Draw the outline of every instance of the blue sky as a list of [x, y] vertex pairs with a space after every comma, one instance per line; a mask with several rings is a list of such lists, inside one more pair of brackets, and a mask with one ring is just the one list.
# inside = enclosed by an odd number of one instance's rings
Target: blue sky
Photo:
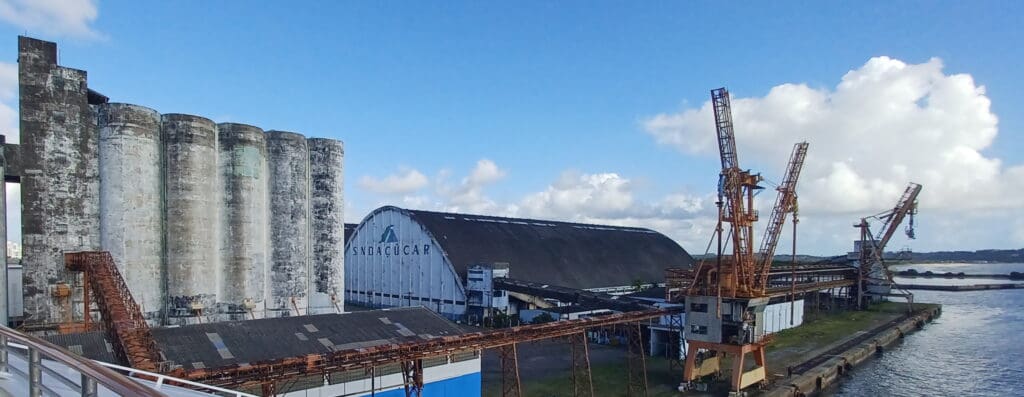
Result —
[[[89, 71], [90, 86], [119, 102], [141, 104], [165, 113], [188, 113], [346, 141], [347, 221], [354, 222], [380, 204], [593, 222], [649, 226], [669, 234], [692, 252], [702, 251], [708, 235], [710, 200], [717, 178], [717, 153], [688, 140], [714, 131], [684, 116], [690, 111], [696, 121], [712, 87], [728, 86], [735, 99], [749, 98], [747, 120], [736, 119], [741, 162], [778, 180], [793, 141], [809, 139], [812, 151], [842, 142], [824, 128], [847, 128], [824, 120], [779, 132], [763, 125], [791, 126], [766, 104], [792, 97], [772, 89], [785, 83], [807, 88], [795, 98], [827, 97], [819, 104], [833, 114], [869, 115], [863, 106], [840, 106], [842, 77], [854, 70], [883, 79], [922, 78], [923, 114], [950, 113], [927, 104], [954, 75], [969, 75], [973, 83], [949, 101], [987, 99], [990, 107], [952, 118], [890, 117], [869, 131], [852, 127], [845, 136], [863, 136], [864, 146], [890, 146], [847, 159], [840, 148], [818, 151], [813, 167], [802, 252], [825, 254], [844, 251], [856, 234], [848, 225], [895, 202], [908, 177], [877, 174], [906, 165], [908, 174], [936, 185], [948, 182], [925, 172], [970, 169], [975, 153], [989, 162], [949, 183], [961, 187], [960, 193], [985, 191], [982, 205], [970, 195], [939, 189], [942, 197], [923, 197], [919, 241], [898, 241], [920, 250], [1024, 247], [1022, 206], [1006, 198], [1006, 185], [1023, 186], [1021, 127], [1024, 86], [1015, 67], [1022, 63], [1019, 2], [773, 2], [769, 5], [698, 2], [524, 2], [500, 4], [473, 2], [170, 2], [1, 0], [0, 61], [14, 63], [18, 33], [59, 42], [61, 64]], [[885, 137], [908, 130], [900, 120], [917, 120], [923, 136], [967, 136], [958, 145], [927, 144], [931, 153], [915, 153], [913, 133], [895, 150]], [[918, 76], [892, 75], [887, 67], [868, 68], [870, 59], [885, 56], [885, 65], [921, 66]], [[835, 162], [843, 162], [863, 183], [844, 184]], [[899, 95], [878, 87], [856, 91], [856, 95]], [[833, 206], [829, 197], [864, 197], [857, 201]], [[743, 122], [759, 135], [745, 144]], [[948, 158], [941, 165], [924, 157]], [[16, 109], [16, 99], [0, 98]], [[995, 115], [997, 123], [977, 114]], [[965, 93], [983, 86], [983, 93]]]

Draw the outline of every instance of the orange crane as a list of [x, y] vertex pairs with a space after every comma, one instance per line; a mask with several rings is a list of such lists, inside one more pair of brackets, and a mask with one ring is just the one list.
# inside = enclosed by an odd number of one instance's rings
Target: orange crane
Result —
[[[860, 238], [855, 247], [859, 262], [858, 285], [858, 306], [862, 308], [865, 303], [864, 297], [865, 293], [876, 295], [890, 295], [891, 288], [894, 284], [891, 273], [883, 260], [884, 249], [899, 227], [905, 219], [909, 218], [906, 234], [909, 238], [914, 239], [914, 216], [917, 211], [917, 198], [922, 189], [922, 185], [910, 182], [894, 208], [869, 217], [862, 218], [859, 223], [853, 226], [860, 230]], [[870, 231], [869, 219], [881, 220], [882, 224], [876, 236]], [[904, 291], [903, 295], [912, 303], [912, 295], [908, 292]]]
[[[768, 277], [776, 246], [788, 213], [795, 211], [796, 187], [808, 147], [806, 141], [796, 144], [790, 157], [784, 181], [778, 188], [778, 195], [763, 243], [756, 256], [753, 250], [753, 223], [759, 219], [752, 200], [763, 177], [740, 168], [736, 148], [729, 93], [724, 87], [711, 91], [722, 168], [719, 181], [718, 202], [719, 218], [715, 232], [718, 243], [718, 254], [714, 262], [702, 261], [693, 273], [692, 283], [687, 286], [685, 296], [687, 353], [683, 379], [688, 384], [700, 377], [720, 372], [721, 358], [727, 355], [733, 356], [732, 389], [736, 392], [766, 379], [765, 346], [768, 341], [763, 329], [763, 313], [769, 299], [767, 292]], [[670, 298], [680, 287], [678, 274], [667, 272], [666, 291]], [[752, 354], [755, 362], [754, 368], [746, 371], [744, 363], [746, 354]], [[725, 255], [723, 243], [731, 243], [731, 254]], [[723, 240], [724, 224], [729, 224], [728, 236]]]
[[809, 145], [806, 141], [795, 144], [790, 157], [782, 184], [777, 187], [778, 193], [758, 255], [761, 260], [759, 268], [761, 280], [758, 281], [762, 285], [767, 284], [768, 271], [773, 261], [777, 245], [788, 214], [796, 212], [796, 205], [797, 199], [796, 188]]

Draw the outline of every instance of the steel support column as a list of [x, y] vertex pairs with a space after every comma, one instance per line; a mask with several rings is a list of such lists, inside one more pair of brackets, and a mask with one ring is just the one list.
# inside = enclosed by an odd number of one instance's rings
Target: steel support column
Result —
[[648, 385], [647, 378], [645, 354], [643, 348], [640, 322], [624, 325], [627, 331], [628, 347], [628, 352], [627, 356], [628, 364], [628, 383], [627, 396], [631, 397], [638, 396], [647, 396]]
[[421, 397], [424, 384], [423, 375], [423, 367], [421, 358], [416, 360], [408, 360], [401, 363], [404, 384], [405, 396], [408, 397]]
[[522, 396], [521, 385], [518, 368], [518, 364], [516, 344], [513, 343], [499, 347], [501, 361], [502, 373], [502, 397], [518, 397]]
[[29, 389], [29, 396], [34, 397], [38, 397], [42, 395], [42, 366], [40, 352], [36, 349], [30, 347], [28, 351], [28, 361]]
[[[8, 373], [8, 341], [6, 335], [0, 335], [0, 379], [2, 379], [4, 375]], [[6, 294], [6, 290], [4, 293]]]
[[96, 380], [82, 373], [81, 378], [81, 397], [98, 397], [98, 391], [97, 384]]
[[572, 362], [571, 375], [573, 386], [573, 396], [578, 397], [594, 396], [591, 368], [589, 358], [589, 352], [588, 343], [585, 332], [581, 332], [569, 336]]

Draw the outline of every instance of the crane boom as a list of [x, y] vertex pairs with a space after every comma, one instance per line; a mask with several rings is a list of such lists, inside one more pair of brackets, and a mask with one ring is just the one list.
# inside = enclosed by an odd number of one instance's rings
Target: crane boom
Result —
[[[858, 300], [858, 306], [865, 305], [864, 293], [883, 293], [888, 295], [891, 287], [895, 286], [891, 273], [885, 264], [883, 258], [885, 248], [905, 218], [910, 217], [910, 223], [907, 233], [913, 239], [913, 216], [916, 211], [917, 197], [922, 189], [921, 185], [911, 182], [908, 186], [895, 207], [875, 216], [862, 218], [859, 223], [854, 226], [860, 229], [860, 239], [856, 249], [859, 253]], [[882, 220], [882, 225], [877, 235], [872, 233], [868, 221], [869, 217]], [[905, 292], [909, 302], [912, 298], [911, 293]]]
[[[688, 342], [684, 378], [687, 383], [720, 369], [720, 356], [728, 354], [733, 361], [734, 369], [731, 379], [731, 390], [737, 392], [756, 383], [764, 382], [768, 376], [765, 366], [765, 346], [771, 339], [766, 336], [763, 320], [763, 313], [770, 299], [767, 293], [768, 266], [758, 263], [753, 251], [753, 224], [759, 219], [753, 200], [755, 191], [760, 188], [761, 176], [739, 166], [732, 120], [729, 92], [724, 87], [710, 91], [722, 168], [719, 176], [718, 199], [718, 222], [711, 243], [719, 242], [714, 262], [702, 260], [692, 274], [675, 268], [666, 270], [666, 298], [675, 303], [680, 295], [676, 292], [686, 288], [684, 299], [687, 312], [683, 329]], [[806, 153], [807, 143], [799, 143], [791, 156], [784, 185], [780, 187], [780, 201], [772, 221], [779, 224], [768, 234], [774, 234], [773, 241], [761, 248], [773, 252], [785, 214], [792, 208], [796, 182]], [[698, 366], [696, 358], [701, 348], [714, 355]], [[754, 368], [747, 370], [743, 359], [748, 354], [754, 356]], [[731, 255], [726, 253], [726, 239], [731, 245]], [[723, 236], [725, 223], [729, 227], [727, 237]], [[693, 279], [688, 286], [684, 279], [689, 277]]]
[[721, 157], [722, 171], [739, 167], [732, 122], [730, 96], [726, 88], [722, 87], [711, 91], [715, 120], [716, 130]]
[[884, 250], [888, 242], [908, 214], [912, 214], [916, 206], [916, 199], [923, 187], [919, 184], [911, 182], [906, 189], [896, 206], [891, 210], [887, 212], [887, 216], [883, 216], [884, 222], [878, 236], [876, 237], [877, 247], [880, 250]]
[[778, 193], [768, 225], [759, 250], [760, 265], [758, 267], [759, 281], [762, 285], [766, 285], [768, 276], [782, 228], [786, 221], [787, 214], [793, 212], [796, 202], [796, 187], [806, 155], [808, 146], [806, 141], [795, 144], [787, 165], [785, 176], [782, 183], [777, 189]]
[[[730, 229], [728, 234], [731, 238], [732, 254], [723, 269], [723, 253], [719, 252], [719, 261], [715, 279], [708, 283], [691, 285], [691, 291], [695, 288], [704, 288], [706, 294], [711, 289], [719, 290], [715, 293], [729, 296], [756, 296], [763, 292], [763, 286], [757, 286], [757, 278], [753, 249], [753, 224], [757, 219], [757, 211], [753, 209], [753, 191], [761, 188], [757, 185], [761, 180], [761, 176], [739, 168], [731, 111], [730, 97], [727, 88], [711, 89], [711, 97], [714, 110], [716, 131], [720, 152], [722, 168], [720, 175], [719, 192], [719, 201], [720, 211], [718, 233], [721, 238], [722, 223], [730, 223]], [[699, 267], [697, 273], [704, 273], [710, 270], [708, 264], [702, 263]], [[723, 277], [729, 281], [723, 282]]]

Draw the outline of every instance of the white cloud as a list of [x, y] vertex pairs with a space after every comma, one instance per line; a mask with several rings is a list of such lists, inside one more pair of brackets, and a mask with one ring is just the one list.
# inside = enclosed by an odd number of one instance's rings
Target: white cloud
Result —
[[97, 39], [103, 36], [91, 26], [98, 16], [98, 8], [95, 0], [0, 0], [0, 20], [30, 31], [36, 31], [49, 35], [61, 36], [88, 39]]
[[552, 184], [543, 191], [528, 195], [522, 200], [522, 208], [525, 216], [572, 218], [580, 215], [601, 216], [616, 216], [624, 214], [634, 207], [634, 201], [630, 181], [614, 173], [583, 174], [573, 171], [566, 171]]
[[[910, 180], [921, 184], [918, 240], [912, 248], [923, 250], [1002, 248], [1017, 246], [1024, 240], [1024, 201], [1016, 197], [1024, 188], [1024, 164], [1008, 164], [985, 153], [996, 141], [998, 121], [982, 86], [977, 86], [969, 74], [945, 74], [940, 60], [934, 59], [916, 65], [885, 57], [878, 57], [845, 74], [834, 88], [812, 88], [802, 84], [785, 84], [774, 87], [763, 97], [732, 97], [740, 165], [761, 171], [768, 180], [779, 181], [794, 142], [806, 140], [811, 143], [800, 183], [799, 252], [827, 255], [840, 254], [850, 249], [857, 233], [852, 224], [858, 219], [892, 207]], [[487, 195], [487, 189], [507, 173], [492, 161], [482, 160], [457, 183], [450, 183], [452, 171], [439, 171], [433, 192], [404, 197], [402, 203], [427, 209], [653, 228], [671, 237], [693, 254], [704, 253], [716, 224], [714, 185], [696, 193], [683, 191], [651, 198], [643, 185], [615, 172], [585, 173], [567, 170], [542, 189], [497, 200]], [[688, 154], [702, 155], [710, 165], [717, 164], [717, 148], [710, 102], [697, 107], [651, 117], [643, 125], [654, 139]], [[756, 202], [764, 220], [768, 216], [775, 194], [768, 182]], [[777, 252], [788, 253], [790, 227], [787, 223]], [[911, 243], [898, 234], [888, 248], [897, 250]], [[756, 226], [758, 245], [765, 225], [763, 221]]]
[[[1011, 192], [1024, 188], [1024, 166], [1005, 167], [1000, 159], [988, 157], [983, 153], [996, 139], [998, 118], [991, 112], [984, 86], [977, 86], [969, 74], [944, 74], [941, 60], [935, 58], [920, 64], [910, 64], [886, 57], [875, 57], [858, 69], [848, 72], [834, 89], [814, 89], [802, 84], [785, 84], [774, 87], [765, 97], [733, 98], [732, 102], [739, 157], [744, 166], [784, 164], [793, 143], [804, 139], [811, 143], [801, 182], [801, 209], [808, 212], [835, 213], [861, 213], [891, 206], [910, 180], [925, 185], [920, 201], [924, 208], [964, 209], [1019, 208], [1024, 205], [1024, 200], [1013, 199]], [[673, 146], [686, 153], [717, 153], [711, 105], [708, 101], [700, 109], [686, 109], [678, 113], [657, 115], [646, 121], [645, 128], [658, 142]], [[765, 175], [776, 175], [776, 169], [766, 169]]]
[[405, 168], [400, 170], [398, 174], [392, 174], [380, 179], [369, 176], [363, 176], [359, 182], [360, 186], [372, 192], [386, 194], [408, 194], [419, 190], [428, 185], [429, 181], [427, 177], [418, 170], [409, 168]]
[[443, 202], [440, 209], [446, 211], [511, 216], [519, 210], [515, 205], [502, 205], [490, 198], [485, 193], [486, 187], [504, 178], [507, 172], [499, 167], [492, 161], [488, 159], [480, 159], [467, 176], [462, 179], [460, 184], [454, 187], [446, 181], [450, 175], [450, 171], [442, 170], [438, 177], [437, 192]]
[[501, 179], [506, 175], [505, 171], [500, 169], [494, 162], [488, 159], [482, 159], [477, 162], [475, 167], [467, 178], [462, 182], [466, 185], [479, 186], [493, 183]]
[[574, 171], [565, 171], [557, 180], [542, 191], [526, 195], [519, 202], [519, 216], [575, 222], [651, 228], [669, 236], [691, 251], [699, 248], [701, 254], [715, 224], [709, 217], [710, 204], [713, 200], [711, 196], [702, 197], [684, 193], [673, 193], [656, 200], [645, 200], [638, 197], [635, 184], [630, 180], [616, 173], [605, 173], [587, 174]]
[[[957, 214], [957, 233], [951, 234], [938, 230], [918, 234], [932, 237], [924, 245], [932, 249], [961, 249], [971, 247], [1008, 246], [1021, 239], [1008, 230], [992, 231], [988, 222], [995, 213], [1012, 219], [1024, 206], [1016, 194], [1024, 188], [1024, 165], [1006, 165], [1002, 160], [985, 154], [997, 137], [998, 118], [993, 114], [983, 86], [977, 85], [969, 74], [945, 74], [941, 60], [935, 58], [917, 65], [886, 57], [875, 57], [857, 69], [847, 72], [833, 89], [812, 88], [802, 84], [785, 84], [774, 87], [764, 97], [732, 97], [732, 103], [739, 158], [743, 167], [756, 167], [770, 178], [778, 176], [794, 142], [805, 140], [811, 142], [800, 184], [800, 208], [810, 242], [830, 249], [845, 248], [855, 236], [845, 225], [861, 217], [893, 207], [910, 180], [924, 185], [919, 201], [923, 213]], [[645, 129], [658, 142], [689, 154], [718, 155], [710, 100], [698, 108], [688, 108], [676, 113], [655, 115], [644, 122]], [[766, 212], [772, 200], [761, 197], [759, 207]]]

